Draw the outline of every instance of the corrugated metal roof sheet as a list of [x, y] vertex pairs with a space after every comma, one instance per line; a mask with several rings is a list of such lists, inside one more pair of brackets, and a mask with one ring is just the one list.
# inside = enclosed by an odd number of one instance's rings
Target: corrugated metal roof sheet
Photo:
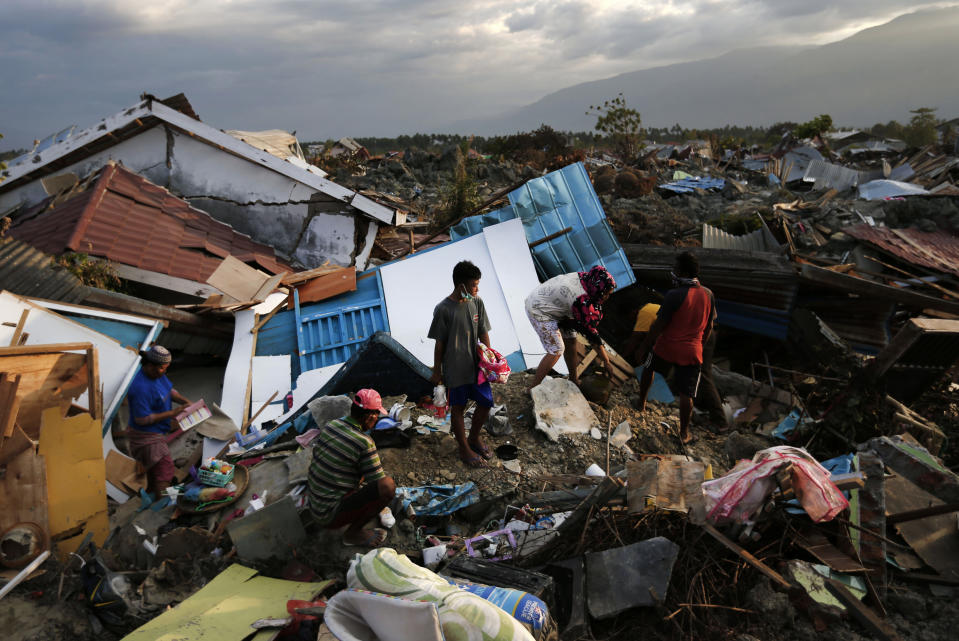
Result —
[[709, 249], [728, 249], [753, 252], [779, 252], [780, 248], [779, 244], [765, 225], [761, 228], [747, 234], [736, 236], [713, 226], [703, 223], [703, 247]]
[[[798, 280], [794, 269], [784, 256], [766, 252], [750, 252], [705, 248], [693, 250], [699, 261], [702, 284], [711, 289], [716, 297], [719, 324], [774, 338], [784, 339], [788, 336], [789, 322], [797, 294]], [[677, 256], [684, 248], [633, 244], [623, 247], [641, 282], [646, 286], [669, 289], [669, 275]]]
[[859, 225], [842, 230], [848, 235], [871, 244], [910, 263], [939, 272], [959, 276], [959, 238], [945, 232], [923, 232], [916, 229], [892, 229], [885, 227], [874, 227], [867, 225]]
[[859, 197], [866, 200], [877, 200], [898, 197], [921, 195], [926, 195], [930, 192], [918, 185], [911, 183], [880, 179], [881, 180], [874, 180], [859, 186]]
[[595, 265], [603, 265], [614, 276], [618, 290], [635, 282], [635, 276], [623, 251], [610, 227], [583, 163], [578, 162], [530, 181], [508, 195], [510, 206], [498, 211], [464, 220], [449, 231], [453, 240], [469, 236], [489, 225], [518, 217], [522, 220], [527, 239], [531, 244], [570, 227], [569, 232], [533, 247], [531, 251], [538, 273], [542, 279], [576, 271], [584, 271]]
[[273, 249], [237, 232], [164, 189], [118, 165], [107, 165], [90, 188], [48, 211], [29, 214], [15, 219], [10, 235], [50, 253], [62, 253], [69, 250], [84, 253], [150, 271], [204, 283], [225, 256], [232, 255], [245, 262], [252, 262], [272, 274], [293, 270], [290, 266], [276, 258]]
[[5, 290], [18, 295], [72, 303], [79, 303], [86, 297], [86, 288], [79, 279], [65, 269], [54, 266], [50, 256], [23, 242], [12, 239], [0, 240], [0, 290]]
[[659, 185], [659, 188], [678, 193], [691, 193], [697, 189], [707, 190], [714, 189], [722, 189], [725, 185], [725, 180], [720, 178], [714, 178], [708, 177], [697, 177], [685, 178], [675, 181]]
[[856, 170], [826, 162], [822, 160], [813, 160], [807, 167], [803, 177], [803, 182], [815, 183], [815, 189], [834, 188], [840, 191], [844, 191], [859, 184], [860, 172]]

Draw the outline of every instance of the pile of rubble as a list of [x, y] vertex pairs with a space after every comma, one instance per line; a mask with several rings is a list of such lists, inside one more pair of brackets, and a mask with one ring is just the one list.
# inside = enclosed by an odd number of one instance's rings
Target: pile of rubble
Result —
[[[600, 153], [550, 171], [507, 160], [410, 150], [374, 158], [346, 140], [327, 171], [307, 162], [295, 139], [281, 132], [222, 132], [202, 122], [181, 94], [162, 101], [145, 94], [136, 105], [87, 130], [60, 132], [11, 164], [0, 187], [0, 211], [8, 221], [0, 242], [0, 536], [0, 619], [17, 639], [301, 638], [460, 639], [634, 638], [637, 626], [660, 638], [816, 638], [826, 629], [846, 638], [950, 638], [959, 581], [958, 451], [959, 270], [954, 156], [845, 136], [721, 154], [699, 142], [650, 149], [630, 167]], [[508, 382], [493, 385], [495, 406], [485, 427], [494, 458], [478, 469], [460, 461], [448, 416], [432, 402], [432, 342], [425, 339], [435, 303], [448, 291], [450, 267], [465, 257], [479, 266], [492, 340], [514, 370]], [[662, 299], [676, 255], [691, 246], [718, 306], [718, 347], [708, 370], [724, 404], [694, 417], [692, 444], [677, 438], [678, 414], [669, 381], [657, 381], [644, 412], [630, 340], [639, 307]], [[376, 550], [346, 545], [338, 533], [316, 526], [307, 507], [307, 482], [316, 436], [362, 386], [377, 389], [391, 415], [373, 435], [384, 467], [398, 485], [396, 500], [380, 520], [390, 537]], [[531, 371], [545, 352], [527, 320], [523, 300], [543, 279], [604, 264], [618, 283], [600, 329], [611, 359], [611, 371], [596, 370], [597, 351], [579, 343], [580, 389], [562, 365], [530, 394]], [[169, 377], [192, 400], [167, 438], [177, 470], [165, 497], [148, 495], [144, 470], [129, 456], [125, 396], [141, 364], [136, 351], [162, 343], [175, 354]], [[481, 204], [452, 221], [444, 211], [446, 197], [464, 167]]]

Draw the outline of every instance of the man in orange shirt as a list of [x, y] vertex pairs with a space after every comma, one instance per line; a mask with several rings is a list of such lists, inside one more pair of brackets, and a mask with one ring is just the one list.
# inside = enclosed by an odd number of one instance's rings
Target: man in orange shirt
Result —
[[699, 283], [699, 264], [694, 255], [685, 251], [677, 257], [672, 275], [675, 287], [668, 292], [653, 324], [638, 351], [641, 361], [646, 365], [640, 383], [640, 412], [645, 410], [647, 398], [655, 371], [667, 378], [671, 370], [675, 370], [674, 387], [680, 398], [680, 438], [684, 444], [692, 442], [693, 438], [689, 431], [690, 418], [700, 379], [703, 360], [703, 345], [708, 340], [716, 315], [713, 293]]

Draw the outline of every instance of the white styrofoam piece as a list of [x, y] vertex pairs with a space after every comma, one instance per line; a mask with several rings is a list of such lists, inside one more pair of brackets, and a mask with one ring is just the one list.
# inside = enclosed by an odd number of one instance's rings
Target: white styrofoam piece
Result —
[[235, 327], [233, 344], [224, 375], [223, 391], [220, 404], [220, 408], [238, 425], [242, 425], [247, 383], [250, 373], [253, 350], [253, 335], [250, 331], [254, 328], [256, 312], [251, 309], [239, 311], [235, 315]]
[[[28, 336], [26, 345], [89, 342], [97, 348], [103, 409], [114, 407], [124, 398], [130, 382], [139, 365], [139, 354], [126, 348], [112, 338], [53, 312], [6, 292], [1, 292], [0, 300], [0, 344], [9, 345], [16, 326], [24, 310], [30, 309], [23, 330]], [[86, 394], [77, 400], [77, 404], [88, 409], [88, 400]]]
[[281, 424], [291, 417], [311, 400], [316, 394], [342, 367], [342, 363], [305, 371], [297, 377], [296, 386], [293, 390], [293, 408], [277, 418], [277, 423]]
[[[280, 417], [284, 412], [284, 407], [283, 403], [273, 403], [263, 409], [263, 410], [251, 424], [252, 428], [257, 429], [265, 422]], [[255, 406], [256, 410], [255, 411], [259, 410], [259, 406]]]
[[274, 356], [254, 356], [252, 360], [252, 411], [255, 411], [275, 393], [277, 394], [276, 400], [282, 400], [291, 387], [291, 356], [287, 354]]
[[256, 314], [264, 315], [269, 313], [275, 309], [281, 302], [287, 299], [287, 295], [279, 292], [273, 292], [262, 302], [252, 307], [251, 310]]
[[524, 353], [545, 352], [538, 337], [529, 321], [525, 311], [525, 300], [529, 293], [540, 284], [538, 279], [521, 220], [518, 218], [484, 228], [483, 235], [486, 240], [487, 248], [496, 272], [503, 295], [506, 301], [509, 313], [521, 347]]
[[224, 441], [206, 437], [204, 437], [202, 458], [201, 461], [205, 461], [208, 459], [213, 458], [231, 441]]
[[[118, 488], [107, 480], [106, 485], [107, 496], [121, 504], [125, 503], [130, 497], [126, 492]], [[110, 450], [123, 454], [116, 446], [112, 436], [112, 430], [107, 430], [103, 436], [103, 456], [105, 460]]]
[[483, 275], [479, 287], [479, 295], [483, 300], [491, 326], [490, 335], [491, 345], [505, 356], [519, 350], [520, 346], [500, 284], [486, 244], [485, 235], [478, 234], [421, 254], [415, 254], [402, 261], [383, 266], [380, 270], [392, 337], [424, 363], [432, 367], [434, 342], [427, 335], [432, 319], [434, 307], [453, 291], [452, 272], [454, 265], [462, 260], [469, 260], [478, 266]]
[[[540, 284], [528, 245], [528, 241], [521, 220], [517, 218], [484, 228], [483, 233], [492, 262], [494, 266], [527, 367], [535, 368], [546, 353], [538, 336], [529, 321], [525, 309], [525, 301], [530, 292]], [[569, 372], [564, 361], [561, 360], [552, 368], [565, 376]]]

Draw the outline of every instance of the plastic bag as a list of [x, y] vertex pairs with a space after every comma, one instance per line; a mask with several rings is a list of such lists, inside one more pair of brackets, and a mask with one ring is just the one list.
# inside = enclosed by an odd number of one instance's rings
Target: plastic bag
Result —
[[751, 461], [741, 461], [725, 476], [701, 484], [706, 501], [707, 519], [715, 523], [731, 521], [747, 521], [761, 507], [777, 485], [774, 476], [780, 467], [792, 464], [791, 480], [795, 493], [803, 508], [814, 522], [829, 521], [848, 506], [846, 498], [830, 480], [830, 473], [803, 449], [786, 446], [780, 446], [758, 451]]
[[477, 384], [482, 384], [486, 382], [495, 383], [506, 383], [511, 372], [511, 370], [505, 358], [496, 350], [486, 346], [482, 342], [478, 342], [477, 346], [477, 350], [479, 357], [479, 368]]

